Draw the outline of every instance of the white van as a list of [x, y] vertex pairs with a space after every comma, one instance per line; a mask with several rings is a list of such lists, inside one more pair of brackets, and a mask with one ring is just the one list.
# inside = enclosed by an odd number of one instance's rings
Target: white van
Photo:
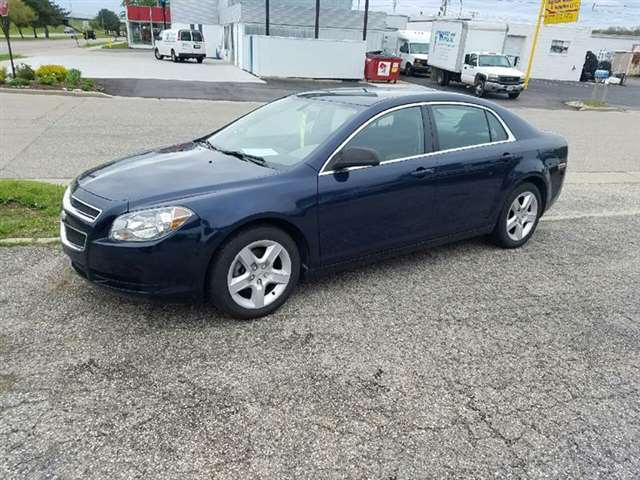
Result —
[[398, 54], [401, 59], [401, 68], [405, 75], [409, 76], [415, 73], [429, 73], [428, 61], [429, 45], [431, 35], [431, 31], [415, 31], [405, 30], [403, 31], [398, 31]]
[[172, 61], [176, 62], [191, 58], [195, 58], [198, 63], [202, 63], [206, 55], [205, 45], [203, 36], [201, 32], [197, 30], [183, 29], [173, 29], [161, 31], [155, 43], [154, 54], [157, 60], [162, 60], [165, 56], [170, 57]]

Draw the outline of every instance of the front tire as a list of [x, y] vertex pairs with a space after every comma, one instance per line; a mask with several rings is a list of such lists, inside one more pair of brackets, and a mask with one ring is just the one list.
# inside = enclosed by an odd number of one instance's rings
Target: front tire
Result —
[[407, 61], [405, 65], [404, 72], [405, 76], [413, 76], [414, 73], [412, 65], [408, 62]]
[[164, 55], [161, 55], [159, 52], [158, 48], [155, 48], [154, 53], [155, 58], [158, 60], [162, 60], [164, 57]]
[[474, 95], [480, 98], [484, 96], [485, 94], [485, 80], [483, 79], [477, 79], [474, 88]]
[[520, 95], [521, 92], [511, 92], [513, 93], [508, 93], [509, 98], [512, 99], [517, 99]]
[[525, 244], [531, 237], [535, 231], [543, 208], [540, 191], [533, 183], [524, 183], [516, 188], [506, 199], [493, 232], [493, 238], [496, 244], [504, 248], [517, 248]]
[[247, 319], [260, 317], [273, 313], [287, 300], [299, 279], [301, 262], [299, 252], [295, 242], [288, 234], [277, 228], [269, 226], [261, 226], [242, 231], [228, 240], [215, 257], [211, 267], [208, 281], [210, 298], [218, 308], [233, 317], [240, 319]]

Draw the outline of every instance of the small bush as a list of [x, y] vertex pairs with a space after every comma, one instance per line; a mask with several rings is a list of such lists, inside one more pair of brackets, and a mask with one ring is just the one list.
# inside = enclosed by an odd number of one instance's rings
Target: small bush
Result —
[[21, 78], [16, 77], [11, 79], [8, 84], [13, 87], [18, 87], [29, 86], [31, 82], [32, 81]]
[[60, 65], [42, 65], [36, 70], [35, 74], [39, 81], [43, 77], [50, 75], [54, 75], [57, 83], [65, 82], [64, 81], [68, 73], [68, 71], [64, 66]]
[[40, 84], [47, 85], [55, 85], [59, 83], [55, 74], [51, 73], [49, 73], [38, 77], [38, 81]]
[[15, 79], [20, 79], [28, 81], [31, 81], [35, 79], [35, 73], [33, 69], [29, 65], [25, 64], [21, 64], [16, 67], [15, 72]]
[[81, 85], [81, 89], [84, 91], [92, 91], [96, 89], [96, 85], [94, 81], [90, 79], [82, 79]]
[[0, 65], [0, 84], [4, 84], [6, 80], [7, 76], [7, 70], [6, 66], [2, 65]]
[[67, 74], [65, 81], [65, 86], [69, 88], [79, 88], [81, 80], [81, 74], [80, 70], [74, 69], [70, 69]]

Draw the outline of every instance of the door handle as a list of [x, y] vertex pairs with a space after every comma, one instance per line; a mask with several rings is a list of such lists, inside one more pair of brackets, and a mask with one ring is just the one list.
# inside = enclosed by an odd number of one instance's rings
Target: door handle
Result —
[[418, 167], [418, 168], [410, 173], [413, 176], [418, 178], [422, 178], [428, 175], [435, 173], [435, 169], [434, 168], [430, 168]]
[[504, 153], [497, 161], [499, 163], [509, 163], [520, 158], [522, 158], [518, 155], [508, 153]]

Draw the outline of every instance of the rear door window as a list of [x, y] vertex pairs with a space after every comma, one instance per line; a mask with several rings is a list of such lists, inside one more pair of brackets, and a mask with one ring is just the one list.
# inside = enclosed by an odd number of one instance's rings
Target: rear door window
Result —
[[197, 31], [192, 31], [192, 35], [193, 41], [198, 42], [202, 42], [203, 40], [203, 38], [201, 32]]
[[432, 109], [438, 140], [440, 150], [446, 150], [490, 143], [492, 141], [488, 123], [484, 109], [460, 105], [433, 105]]
[[495, 115], [487, 111], [485, 111], [489, 125], [491, 138], [492, 142], [504, 141], [508, 139], [508, 135], [504, 128], [500, 122]]
[[180, 31], [179, 33], [179, 37], [180, 41], [191, 41], [191, 32], [189, 31]]
[[422, 112], [420, 107], [409, 107], [394, 111], [382, 116], [371, 123], [355, 136], [344, 148], [359, 147], [372, 149], [376, 151], [381, 161], [392, 160], [421, 155], [425, 152], [425, 139]]

